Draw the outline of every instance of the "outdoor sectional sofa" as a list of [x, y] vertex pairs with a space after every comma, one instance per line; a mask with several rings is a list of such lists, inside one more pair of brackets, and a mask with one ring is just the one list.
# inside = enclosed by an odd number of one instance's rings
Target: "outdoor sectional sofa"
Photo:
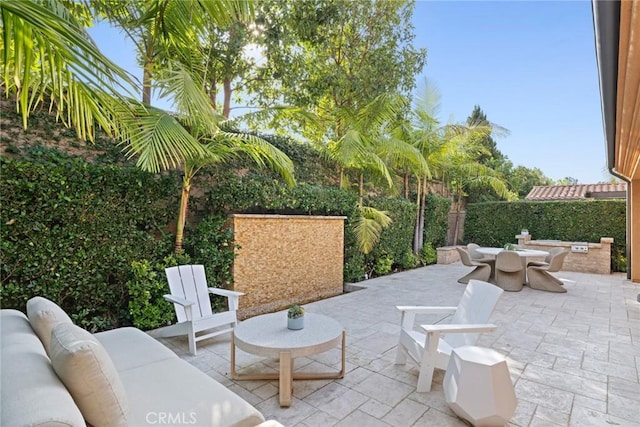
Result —
[[151, 337], [136, 328], [123, 328], [92, 334], [75, 325], [63, 310], [52, 302], [36, 296], [27, 303], [27, 316], [18, 310], [4, 309], [0, 311], [1, 381], [1, 412], [0, 425], [5, 426], [130, 426], [163, 425], [276, 427], [282, 425], [274, 421], [265, 421], [263, 415], [246, 401], [185, 361]]

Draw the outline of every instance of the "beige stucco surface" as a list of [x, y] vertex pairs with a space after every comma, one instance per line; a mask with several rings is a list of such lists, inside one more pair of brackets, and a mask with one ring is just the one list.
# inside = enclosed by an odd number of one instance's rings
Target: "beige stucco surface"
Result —
[[238, 214], [233, 216], [234, 241], [239, 247], [233, 267], [234, 290], [246, 293], [240, 298], [239, 317], [244, 318], [281, 309], [293, 303], [303, 304], [343, 293], [343, 279], [344, 217], [290, 215], [262, 215]]

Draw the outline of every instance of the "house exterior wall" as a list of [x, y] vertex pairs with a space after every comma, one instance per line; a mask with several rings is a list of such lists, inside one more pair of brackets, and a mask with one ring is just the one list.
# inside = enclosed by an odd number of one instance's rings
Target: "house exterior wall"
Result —
[[629, 211], [629, 235], [630, 271], [631, 272], [630, 277], [633, 282], [640, 282], [640, 176], [629, 183], [630, 196], [628, 201]]
[[238, 214], [233, 216], [233, 224], [235, 244], [239, 246], [233, 266], [234, 290], [246, 293], [240, 299], [238, 315], [241, 319], [282, 309], [293, 303], [305, 303], [337, 295], [343, 292], [344, 217], [327, 216], [261, 215]]

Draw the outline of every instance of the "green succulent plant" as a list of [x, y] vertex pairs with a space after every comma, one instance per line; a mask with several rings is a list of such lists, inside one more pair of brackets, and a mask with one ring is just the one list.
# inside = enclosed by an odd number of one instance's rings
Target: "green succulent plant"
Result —
[[304, 316], [304, 311], [305, 311], [303, 307], [297, 304], [293, 304], [289, 306], [288, 311], [288, 318], [294, 319], [297, 318]]

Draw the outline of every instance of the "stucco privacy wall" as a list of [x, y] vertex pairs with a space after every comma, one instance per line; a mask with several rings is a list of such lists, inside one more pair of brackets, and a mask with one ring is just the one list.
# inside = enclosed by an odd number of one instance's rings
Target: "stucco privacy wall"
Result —
[[292, 303], [304, 303], [341, 294], [343, 290], [344, 217], [332, 216], [304, 216], [235, 214], [233, 218], [234, 240], [239, 247], [233, 267], [234, 290], [246, 293], [240, 298], [239, 317], [244, 318], [282, 309]]

